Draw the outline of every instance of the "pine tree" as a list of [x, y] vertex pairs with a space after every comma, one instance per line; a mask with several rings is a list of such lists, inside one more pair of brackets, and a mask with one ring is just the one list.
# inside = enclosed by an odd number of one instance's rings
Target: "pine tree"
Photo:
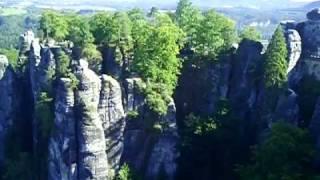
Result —
[[284, 34], [282, 28], [279, 26], [276, 30], [273, 36], [265, 54], [264, 71], [264, 83], [266, 88], [282, 88], [285, 86], [287, 79], [287, 67], [288, 69], [287, 56], [288, 52], [287, 49]]

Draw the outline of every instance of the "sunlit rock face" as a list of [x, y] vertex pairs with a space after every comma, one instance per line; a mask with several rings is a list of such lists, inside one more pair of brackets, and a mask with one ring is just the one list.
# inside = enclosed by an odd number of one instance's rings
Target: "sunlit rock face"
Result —
[[78, 149], [78, 179], [88, 180], [91, 179], [100, 179], [98, 180], [108, 179], [108, 161], [106, 151], [106, 146], [105, 135], [102, 121], [99, 117], [98, 109], [99, 101], [100, 97], [99, 97], [101, 85], [100, 79], [93, 71], [88, 68], [88, 63], [81, 59], [77, 68], [76, 75], [79, 81], [78, 87], [75, 93], [75, 102], [77, 118], [77, 124], [76, 128]]
[[119, 170], [120, 160], [123, 150], [123, 136], [125, 125], [125, 117], [122, 100], [122, 91], [119, 82], [110, 76], [106, 75], [101, 75], [101, 86], [99, 102], [98, 110], [100, 118], [103, 124], [107, 149], [106, 150], [110, 167], [111, 174], [115, 174], [115, 171]]

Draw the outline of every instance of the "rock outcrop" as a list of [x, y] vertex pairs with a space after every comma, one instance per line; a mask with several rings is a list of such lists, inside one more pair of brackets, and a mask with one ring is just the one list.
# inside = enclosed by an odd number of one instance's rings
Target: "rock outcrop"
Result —
[[282, 121], [287, 122], [293, 125], [298, 125], [299, 115], [298, 96], [293, 90], [289, 89], [285, 92], [281, 95], [280, 94], [279, 98], [274, 115], [273, 119], [274, 119], [277, 121]]
[[77, 162], [78, 158], [77, 156], [76, 125], [76, 121], [74, 109], [75, 104], [74, 99], [74, 94], [73, 90], [71, 86], [72, 81], [67, 78], [61, 78], [59, 82], [56, 90], [55, 105], [55, 111], [54, 132], [50, 139], [49, 144], [49, 154], [48, 158], [49, 168], [48, 170], [49, 174], [49, 180], [77, 180]]
[[[159, 136], [153, 147], [148, 161], [146, 173], [146, 179], [158, 179], [159, 176], [165, 176], [167, 180], [173, 180], [175, 176], [177, 165], [176, 161], [179, 155], [177, 148], [178, 138], [178, 131], [176, 121], [176, 109], [173, 101], [168, 105], [168, 110], [166, 115], [160, 118], [159, 124], [163, 127]], [[165, 173], [163, 174], [160, 173]]]
[[15, 114], [15, 104], [18, 103], [16, 98], [14, 86], [14, 79], [15, 81], [13, 70], [10, 68], [8, 60], [6, 56], [2, 55], [0, 55], [0, 166], [2, 166], [4, 155], [4, 150], [6, 146], [5, 139], [9, 129], [12, 127]]
[[124, 151], [121, 159], [123, 163], [127, 163], [143, 175], [144, 179], [157, 179], [160, 173], [164, 173], [168, 179], [173, 179], [175, 174], [177, 164], [176, 163], [176, 159], [179, 155], [179, 153], [176, 146], [178, 141], [178, 137], [176, 119], [176, 110], [173, 100], [168, 107], [168, 111], [165, 116], [160, 116], [152, 112], [146, 105], [145, 100], [138, 87], [142, 80], [138, 78], [131, 78], [126, 80], [125, 86], [126, 94], [125, 98], [126, 102], [127, 118], [127, 123], [124, 135]]
[[[106, 150], [108, 157], [108, 162], [110, 166], [110, 169], [114, 171], [119, 169], [120, 161], [121, 156], [123, 151], [123, 137], [125, 125], [125, 117], [122, 100], [122, 91], [119, 83], [114, 79], [111, 76], [103, 75], [101, 77], [101, 83], [102, 87], [101, 88], [99, 102], [98, 110], [100, 117], [101, 122], [102, 120], [104, 130], [107, 149]], [[113, 171], [109, 173], [114, 174]]]
[[313, 9], [313, 10], [307, 13], [307, 18], [312, 21], [320, 21], [320, 9]]
[[296, 66], [301, 55], [302, 49], [301, 37], [297, 31], [293, 29], [289, 29], [285, 31], [286, 41], [287, 41], [288, 57], [288, 66], [287, 73], [290, 74], [290, 73]]
[[233, 111], [241, 118], [246, 119], [250, 118], [250, 114], [254, 111], [260, 86], [259, 81], [257, 81], [257, 78], [261, 69], [262, 60], [262, 53], [263, 47], [261, 43], [249, 40], [243, 40], [240, 44], [234, 57], [232, 64], [232, 68], [231, 77], [229, 85], [228, 100], [229, 98], [231, 103]]
[[79, 80], [78, 88], [75, 93], [75, 102], [77, 118], [77, 129], [76, 127], [78, 150], [78, 179], [82, 179], [86, 180], [93, 179], [100, 179], [98, 180], [108, 179], [108, 161], [106, 151], [106, 144], [104, 131], [102, 122], [99, 116], [98, 109], [99, 101], [100, 97], [99, 97], [101, 85], [100, 79], [93, 71], [88, 68], [88, 64], [86, 61], [80, 60], [78, 67], [77, 65], [76, 75]]

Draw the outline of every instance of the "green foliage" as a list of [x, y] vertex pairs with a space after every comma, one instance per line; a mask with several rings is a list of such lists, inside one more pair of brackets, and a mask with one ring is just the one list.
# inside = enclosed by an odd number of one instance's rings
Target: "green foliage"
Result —
[[18, 66], [18, 59], [19, 51], [15, 49], [0, 49], [0, 54], [2, 54], [6, 56], [7, 57], [10, 64], [13, 68], [17, 68]]
[[294, 180], [309, 179], [309, 175], [305, 169], [309, 168], [313, 157], [313, 147], [311, 139], [308, 134], [307, 131], [286, 123], [277, 123], [272, 125], [271, 132], [270, 136], [260, 145], [256, 146], [254, 150], [254, 155], [252, 164], [244, 166], [240, 166], [238, 170], [239, 174], [241, 175], [241, 179], [248, 180]]
[[91, 18], [89, 22], [91, 29], [91, 31], [95, 39], [95, 43], [98, 44], [107, 44], [111, 41], [112, 23], [112, 15], [108, 13], [97, 13]]
[[258, 41], [262, 39], [262, 37], [261, 33], [257, 31], [254, 27], [248, 27], [250, 26], [246, 27], [241, 31], [239, 36], [241, 40], [243, 39], [247, 39], [251, 40]]
[[16, 180], [20, 179], [31, 180], [33, 175], [32, 173], [33, 173], [32, 167], [33, 167], [32, 155], [29, 153], [23, 152], [19, 152], [16, 157], [15, 159], [10, 159], [10, 161], [6, 161], [5, 164], [6, 170], [4, 174], [3, 175], [3, 179], [8, 180]]
[[87, 59], [88, 62], [91, 67], [93, 67], [93, 69], [99, 69], [99, 67], [102, 61], [102, 57], [101, 52], [97, 50], [97, 48], [95, 44], [90, 43], [85, 46], [82, 52], [82, 56]]
[[183, 34], [181, 30], [175, 25], [167, 15], [162, 15], [158, 14], [152, 25], [145, 29], [146, 32], [137, 37], [136, 42], [133, 65], [134, 69], [143, 79], [147, 83], [146, 88], [144, 91], [146, 95], [148, 103], [152, 110], [160, 114], [166, 113], [167, 105], [175, 87], [177, 82], [177, 76], [180, 72], [181, 62], [177, 57], [179, 53], [180, 46], [178, 43], [182, 38]]
[[189, 115], [188, 115], [185, 122], [185, 126], [190, 129], [192, 134], [197, 135], [204, 135], [210, 133], [216, 129], [216, 122], [211, 118], [201, 118], [194, 115], [195, 114], [191, 114]]
[[49, 137], [53, 129], [54, 123], [54, 115], [53, 104], [53, 100], [46, 92], [42, 92], [40, 93], [35, 106], [35, 116], [36, 118], [39, 122], [41, 133], [44, 138]]
[[65, 38], [68, 34], [68, 21], [66, 17], [62, 14], [54, 11], [47, 11], [43, 13], [40, 19], [40, 29], [43, 33], [44, 34], [44, 38], [52, 38], [59, 41], [64, 40]]
[[71, 88], [75, 89], [78, 86], [79, 82], [77, 78], [75, 76], [71, 71], [70, 66], [71, 62], [70, 61], [70, 57], [64, 53], [62, 50], [57, 59], [56, 73], [56, 77], [59, 78], [67, 78], [71, 79]]
[[133, 174], [128, 164], [123, 164], [125, 165], [122, 165], [120, 169], [116, 178], [116, 180], [133, 180]]
[[59, 77], [68, 77], [68, 75], [70, 72], [69, 65], [70, 67], [70, 58], [63, 52], [61, 52], [58, 58], [56, 59], [58, 59], [56, 69], [56, 75]]
[[299, 104], [299, 108], [301, 116], [301, 120], [300, 125], [303, 127], [308, 127], [311, 119], [314, 113], [314, 108], [317, 102], [317, 100], [320, 95], [320, 81], [315, 77], [311, 75], [305, 75], [300, 81], [299, 85], [297, 88], [297, 94], [299, 94], [298, 100]]
[[198, 55], [208, 57], [214, 60], [223, 52], [229, 49], [236, 40], [235, 23], [230, 19], [218, 13], [213, 10], [209, 10], [211, 11], [206, 12], [204, 18], [201, 22], [199, 26], [198, 25], [196, 31], [197, 33], [195, 39], [194, 37], [194, 42], [193, 46], [195, 51]]
[[156, 7], [152, 7], [150, 10], [150, 12], [148, 14], [149, 17], [152, 17], [157, 16], [155, 15], [159, 13], [159, 9]]
[[216, 112], [209, 116], [202, 116], [192, 113], [186, 116], [180, 127], [180, 136], [181, 138], [179, 148], [181, 154], [178, 160], [178, 179], [214, 179], [218, 178], [227, 179], [237, 179], [234, 170], [235, 165], [241, 162], [246, 162], [249, 155], [249, 148], [251, 144], [250, 139], [252, 135], [246, 121], [241, 121], [234, 116], [232, 110], [229, 105], [228, 101], [222, 99], [216, 105], [217, 108]]
[[201, 25], [200, 24], [203, 19], [204, 18], [199, 9], [191, 5], [193, 4], [188, 0], [180, 0], [177, 7], [175, 15], [176, 21], [180, 28], [186, 33], [188, 42], [190, 45], [195, 43], [194, 40], [195, 39], [197, 35], [197, 31], [199, 30]]
[[69, 17], [68, 16], [67, 22], [68, 20], [68, 30], [67, 39], [73, 42], [75, 46], [83, 48], [94, 41], [93, 35], [91, 34], [90, 29], [89, 23], [84, 18], [79, 16], [74, 15]]
[[288, 53], [285, 39], [282, 28], [279, 26], [276, 30], [272, 38], [265, 54], [264, 69], [264, 83], [266, 88], [283, 88], [285, 85], [287, 81], [287, 70], [288, 66], [287, 59]]
[[26, 28], [36, 30], [32, 28], [34, 28], [37, 24], [36, 18], [28, 15], [29, 16], [14, 15], [16, 16], [0, 16], [0, 49], [13, 49], [17, 48], [19, 41], [20, 34], [25, 31]]
[[130, 47], [131, 37], [131, 21], [127, 13], [123, 12], [116, 12], [116, 13], [112, 15], [108, 13], [101, 13], [97, 14], [90, 20], [91, 32], [92, 32], [94, 37], [97, 44], [103, 44], [111, 46], [116, 46], [127, 47], [126, 49]]
[[127, 113], [127, 117], [130, 119], [135, 119], [139, 116], [139, 112], [137, 111], [128, 111]]

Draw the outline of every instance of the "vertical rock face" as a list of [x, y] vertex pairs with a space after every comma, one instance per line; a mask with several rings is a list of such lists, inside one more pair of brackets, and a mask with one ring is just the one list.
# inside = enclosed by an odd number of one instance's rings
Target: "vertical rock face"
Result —
[[148, 162], [146, 174], [146, 179], [159, 179], [157, 178], [163, 174], [160, 173], [165, 173], [164, 175], [167, 180], [173, 180], [174, 178], [177, 166], [176, 161], [179, 155], [179, 153], [176, 148], [177, 148], [178, 136], [176, 121], [176, 110], [174, 102], [173, 101], [169, 104], [167, 114], [163, 117], [160, 118], [160, 124], [162, 124], [164, 128], [153, 148]]
[[[145, 100], [137, 87], [141, 80], [138, 78], [133, 78], [131, 79], [127, 79], [125, 85], [126, 93], [126, 97], [125, 97], [127, 104], [126, 108], [128, 113], [127, 122], [124, 138], [124, 152], [122, 158], [122, 162], [125, 162], [129, 164], [141, 173], [144, 177], [144, 179], [156, 179], [162, 173], [166, 174], [167, 179], [173, 179], [176, 171], [176, 158], [180, 155], [176, 148], [178, 138], [176, 120], [176, 112], [175, 105], [173, 101], [169, 104], [167, 114], [160, 117], [149, 110], [145, 104]], [[153, 122], [161, 126], [160, 132], [155, 132], [152, 126]], [[130, 117], [129, 113], [134, 112], [140, 114], [136, 117]]]
[[298, 101], [298, 97], [296, 93], [293, 90], [289, 89], [288, 88], [287, 92], [283, 93], [279, 98], [273, 119], [275, 119], [278, 121], [284, 121], [294, 125], [298, 125], [299, 111]]
[[125, 109], [127, 112], [132, 111], [138, 111], [144, 105], [145, 105], [144, 99], [142, 95], [139, 91], [139, 83], [140, 83], [143, 81], [139, 78], [130, 78], [126, 79], [124, 84], [126, 93], [125, 100], [125, 105], [126, 103]]
[[50, 139], [49, 146], [49, 156], [48, 160], [49, 166], [49, 180], [77, 180], [77, 153], [76, 130], [76, 121], [74, 111], [74, 95], [73, 90], [71, 87], [71, 80], [67, 78], [61, 78], [59, 82], [56, 90], [55, 105], [55, 112], [54, 133]]
[[101, 80], [101, 87], [98, 110], [100, 118], [103, 124], [107, 149], [106, 150], [108, 157], [108, 161], [111, 169], [116, 170], [119, 168], [121, 155], [123, 150], [123, 136], [125, 125], [125, 116], [122, 101], [122, 93], [120, 85], [117, 81], [110, 76], [102, 75]]
[[12, 126], [14, 115], [15, 106], [14, 103], [17, 103], [16, 97], [14, 93], [15, 92], [14, 87], [14, 76], [13, 72], [10, 68], [9, 66], [7, 57], [3, 55], [0, 55], [0, 166], [2, 166], [5, 146], [5, 138], [9, 128]]
[[61, 49], [58, 47], [53, 47], [55, 48], [47, 47], [41, 47], [38, 41], [34, 40], [32, 44], [31, 49], [29, 52], [29, 61], [30, 81], [31, 83], [34, 100], [36, 100], [37, 95], [42, 91], [50, 91], [51, 85], [51, 81], [50, 81], [54, 75], [55, 71], [56, 61], [54, 57], [53, 51], [56, 49]]
[[231, 102], [233, 111], [242, 118], [247, 118], [248, 115], [253, 109], [257, 99], [259, 88], [259, 82], [257, 82], [256, 78], [258, 75], [260, 69], [261, 71], [262, 55], [262, 51], [263, 47], [261, 43], [253, 41], [247, 40], [243, 40], [240, 44], [233, 61], [232, 68], [229, 92], [228, 97]]
[[287, 73], [289, 74], [294, 68], [297, 65], [298, 61], [300, 58], [302, 50], [301, 38], [299, 34], [296, 30], [292, 29], [289, 29], [285, 31], [286, 41], [287, 41], [288, 55], [288, 66]]
[[84, 180], [97, 179], [101, 180], [103, 179], [107, 179], [108, 175], [108, 164], [106, 152], [106, 144], [104, 131], [103, 127], [102, 122], [99, 117], [98, 110], [99, 98], [101, 83], [99, 78], [93, 71], [88, 68], [88, 63], [80, 59], [80, 64], [77, 69], [76, 75], [80, 82], [77, 90], [75, 95], [78, 120], [77, 123], [78, 156], [78, 178]]
[[123, 58], [118, 56], [121, 55], [118, 48], [114, 47], [108, 47], [102, 49], [103, 61], [102, 69], [103, 73], [112, 75], [114, 77], [119, 78], [122, 74], [122, 70], [123, 64], [122, 59]]

